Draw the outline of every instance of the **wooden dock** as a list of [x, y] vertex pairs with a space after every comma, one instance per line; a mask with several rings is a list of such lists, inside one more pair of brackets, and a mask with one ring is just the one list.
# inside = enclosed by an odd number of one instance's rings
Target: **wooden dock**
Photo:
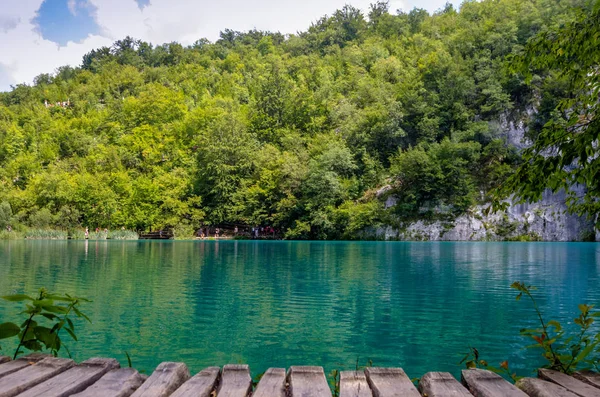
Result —
[[[32, 354], [13, 361], [0, 355], [0, 397], [64, 397], [68, 396], [87, 397], [160, 397], [164, 396], [181, 397], [333, 397], [322, 367], [310, 366], [293, 366], [287, 370], [283, 368], [269, 368], [254, 388], [248, 365], [225, 365], [222, 369], [218, 367], [209, 367], [192, 376], [184, 363], [162, 362], [148, 378], [132, 368], [121, 368], [115, 359], [93, 358], [78, 364], [71, 360], [40, 354]], [[450, 373], [430, 372], [421, 377], [417, 388], [401, 368], [382, 368], [372, 367], [359, 371], [341, 371], [339, 379], [339, 397], [509, 397], [600, 397], [600, 374], [586, 372], [568, 376], [554, 371], [541, 369], [538, 378], [525, 378], [513, 385], [496, 374], [486, 370], [476, 369], [463, 370], [460, 383]]]

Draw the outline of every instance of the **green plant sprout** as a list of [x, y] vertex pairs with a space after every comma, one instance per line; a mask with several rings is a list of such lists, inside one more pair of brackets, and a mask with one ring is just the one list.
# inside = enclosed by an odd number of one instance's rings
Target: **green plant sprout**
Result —
[[[50, 293], [43, 287], [36, 298], [23, 294], [18, 294], [2, 296], [2, 299], [12, 302], [20, 302], [27, 301], [26, 308], [19, 314], [24, 314], [28, 317], [20, 326], [12, 322], [7, 322], [0, 324], [0, 340], [18, 336], [19, 341], [14, 353], [13, 359], [24, 352], [23, 348], [34, 352], [46, 350], [50, 351], [52, 355], [57, 356], [62, 346], [67, 350], [67, 354], [71, 357], [69, 350], [63, 343], [59, 334], [63, 328], [73, 340], [77, 341], [74, 324], [69, 316], [73, 313], [91, 323], [91, 320], [77, 307], [83, 302], [91, 302], [87, 299], [73, 296], [66, 294], [62, 295]], [[44, 321], [48, 326], [42, 325], [37, 321]]]

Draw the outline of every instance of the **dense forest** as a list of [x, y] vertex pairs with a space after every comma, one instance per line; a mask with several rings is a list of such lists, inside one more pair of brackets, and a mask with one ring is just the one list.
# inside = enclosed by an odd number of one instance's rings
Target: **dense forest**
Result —
[[[55, 73], [38, 75], [32, 85], [20, 84], [0, 95], [0, 227], [73, 229], [83, 227], [145, 229], [173, 228], [178, 235], [191, 235], [199, 226], [229, 223], [275, 227], [287, 238], [335, 239], [356, 237], [367, 226], [414, 219], [457, 216], [475, 204], [490, 202], [490, 192], [512, 175], [523, 159], [519, 151], [507, 143], [505, 127], [511, 123], [527, 125], [528, 139], [534, 140], [555, 111], [558, 101], [568, 95], [564, 76], [541, 68], [528, 81], [509, 67], [513, 56], [520, 54], [528, 41], [547, 29], [566, 23], [589, 4], [583, 0], [466, 0], [457, 11], [450, 4], [432, 15], [421, 9], [393, 12], [384, 1], [373, 4], [366, 15], [349, 5], [313, 23], [306, 31], [291, 35], [260, 31], [239, 32], [225, 29], [215, 43], [202, 39], [187, 48], [177, 43], [155, 45], [128, 37], [84, 55], [80, 67], [60, 67]], [[383, 201], [388, 194], [398, 198], [395, 207], [383, 211]]]

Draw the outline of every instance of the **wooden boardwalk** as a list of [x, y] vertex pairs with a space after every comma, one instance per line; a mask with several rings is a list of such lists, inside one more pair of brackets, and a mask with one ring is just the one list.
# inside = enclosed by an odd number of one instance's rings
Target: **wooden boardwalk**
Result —
[[[164, 396], [181, 397], [331, 397], [332, 393], [322, 367], [310, 366], [293, 366], [288, 370], [281, 368], [268, 368], [254, 389], [247, 365], [225, 365], [222, 369], [218, 367], [209, 367], [192, 376], [184, 363], [164, 362], [148, 377], [131, 368], [121, 368], [115, 359], [93, 358], [77, 365], [73, 360], [39, 354], [32, 354], [13, 361], [0, 355], [0, 397], [64, 397], [68, 396], [87, 397], [160, 397]], [[538, 378], [525, 378], [513, 385], [493, 372], [477, 369], [463, 370], [460, 383], [449, 373], [429, 372], [420, 379], [417, 388], [401, 368], [380, 368], [374, 367], [359, 371], [344, 371], [340, 372], [339, 397], [509, 397], [600, 397], [600, 373], [576, 373], [573, 377], [549, 370], [540, 370]]]

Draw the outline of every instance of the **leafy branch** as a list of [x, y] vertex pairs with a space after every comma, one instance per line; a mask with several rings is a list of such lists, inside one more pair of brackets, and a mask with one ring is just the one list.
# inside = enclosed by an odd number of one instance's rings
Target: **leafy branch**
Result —
[[[32, 351], [48, 350], [56, 357], [63, 345], [70, 357], [69, 349], [63, 343], [59, 333], [64, 329], [73, 340], [77, 341], [74, 324], [70, 317], [72, 313], [92, 323], [88, 316], [81, 312], [78, 306], [83, 302], [91, 302], [87, 299], [73, 296], [66, 294], [62, 295], [50, 293], [43, 287], [35, 298], [24, 294], [18, 294], [2, 296], [2, 299], [12, 302], [28, 302], [25, 309], [19, 314], [24, 314], [28, 317], [20, 326], [12, 322], [7, 322], [0, 324], [0, 340], [18, 336], [19, 341], [12, 358], [17, 359], [19, 354], [24, 353], [23, 348]], [[47, 326], [41, 324], [37, 321], [44, 321]]]
[[520, 282], [514, 282], [510, 287], [519, 291], [516, 299], [520, 300], [523, 295], [527, 296], [532, 303], [540, 324], [540, 328], [530, 329], [524, 329], [520, 330], [521, 335], [531, 338], [537, 343], [526, 347], [531, 348], [538, 348], [543, 350], [542, 356], [548, 361], [547, 368], [559, 371], [568, 374], [580, 369], [598, 368], [600, 361], [600, 333], [593, 334], [592, 326], [596, 318], [600, 316], [600, 312], [593, 310], [594, 305], [582, 304], [578, 305], [580, 313], [578, 317], [574, 319], [574, 323], [580, 327], [576, 334], [567, 335], [561, 324], [555, 320], [545, 321], [541, 311], [532, 293], [536, 288]]

